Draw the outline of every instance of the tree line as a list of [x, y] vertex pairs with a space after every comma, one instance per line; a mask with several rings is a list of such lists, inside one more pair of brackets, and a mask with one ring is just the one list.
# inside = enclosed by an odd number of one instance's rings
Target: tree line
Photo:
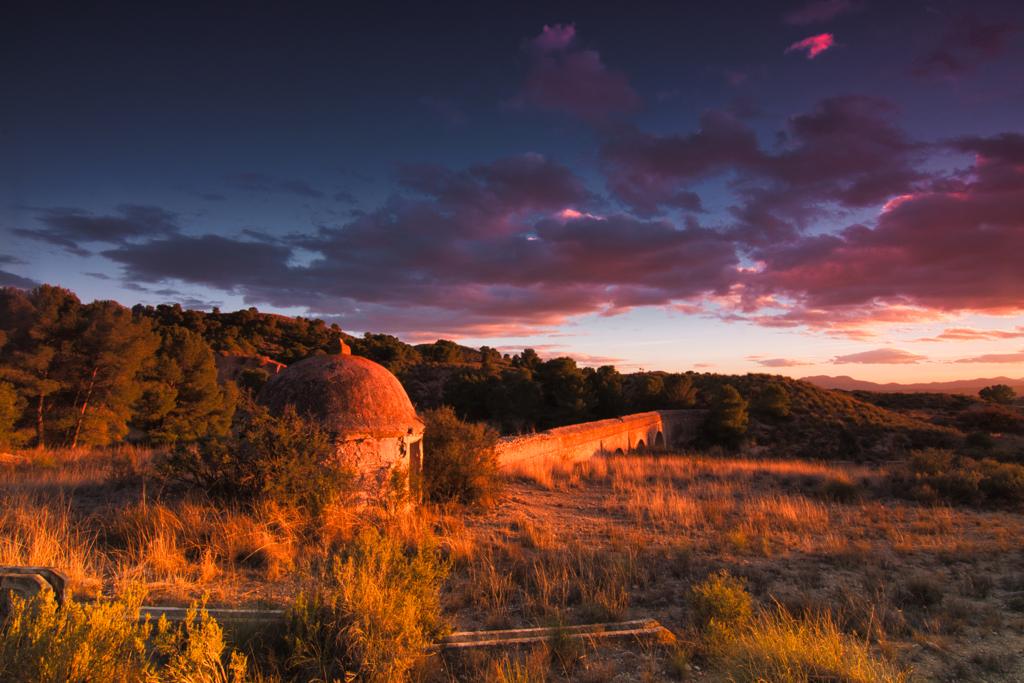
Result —
[[[429, 401], [419, 400], [421, 409], [449, 404], [462, 419], [489, 423], [504, 433], [519, 433], [653, 409], [712, 407], [723, 395], [703, 374], [657, 372], [622, 374], [612, 366], [586, 369], [567, 356], [544, 360], [531, 348], [513, 356], [485, 346], [475, 350], [446, 340], [412, 346], [391, 335], [370, 333], [355, 338], [321, 320], [262, 313], [253, 308], [232, 312], [186, 310], [179, 305], [137, 306], [129, 309], [113, 301], [81, 302], [72, 291], [46, 284], [31, 290], [0, 288], [0, 446], [103, 446], [126, 440], [157, 445], [194, 442], [228, 435], [241, 391], [257, 391], [269, 375], [258, 367], [242, 373], [238, 384], [218, 381], [216, 354], [261, 355], [289, 364], [333, 349], [340, 335], [352, 346], [353, 352], [381, 363], [401, 378], [416, 401], [423, 392], [416, 375], [437, 371], [440, 377]], [[743, 398], [729, 394], [725, 401], [743, 402]]]
[[231, 384], [219, 385], [213, 350], [200, 334], [177, 324], [163, 325], [111, 301], [82, 302], [69, 290], [44, 284], [30, 291], [13, 288], [0, 289], [0, 445], [101, 446], [124, 440], [131, 435], [152, 443], [171, 443], [227, 433], [235, 408], [238, 390]]

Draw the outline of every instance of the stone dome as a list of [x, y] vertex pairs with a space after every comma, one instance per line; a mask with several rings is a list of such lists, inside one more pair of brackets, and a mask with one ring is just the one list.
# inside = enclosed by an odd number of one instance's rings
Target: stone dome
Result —
[[278, 415], [288, 404], [292, 404], [300, 414], [318, 419], [341, 440], [364, 438], [385, 438], [423, 434], [423, 425], [398, 379], [384, 367], [364, 357], [349, 355], [321, 355], [305, 359], [288, 367], [270, 379], [259, 393], [258, 400]]

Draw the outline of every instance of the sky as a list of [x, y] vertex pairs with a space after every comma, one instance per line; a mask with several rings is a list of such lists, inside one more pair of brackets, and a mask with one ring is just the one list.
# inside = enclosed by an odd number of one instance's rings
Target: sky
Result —
[[1024, 375], [1024, 12], [1020, 2], [834, 0], [678, 2], [635, 3], [14, 3], [0, 28], [0, 285], [60, 284], [89, 299], [231, 310], [248, 307], [333, 321], [350, 333], [387, 332], [414, 343], [442, 338], [514, 352], [529, 345], [546, 356], [571, 355], [584, 364], [646, 369], [846, 375], [868, 380], [905, 382]]

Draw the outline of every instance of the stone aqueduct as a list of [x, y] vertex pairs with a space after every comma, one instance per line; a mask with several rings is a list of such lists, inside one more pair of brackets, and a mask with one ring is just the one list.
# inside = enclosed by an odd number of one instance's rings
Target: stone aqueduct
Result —
[[583, 423], [556, 428], [530, 435], [507, 437], [500, 439], [496, 449], [500, 465], [504, 467], [546, 461], [579, 462], [595, 456], [642, 451], [655, 451], [685, 443], [693, 439], [705, 415], [704, 410], [666, 410], [638, 413], [621, 417]]

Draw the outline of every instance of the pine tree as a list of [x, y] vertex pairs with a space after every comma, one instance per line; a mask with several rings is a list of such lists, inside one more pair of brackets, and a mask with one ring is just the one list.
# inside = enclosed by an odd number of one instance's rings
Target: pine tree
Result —
[[748, 403], [742, 396], [736, 388], [729, 384], [725, 384], [721, 388], [712, 403], [705, 427], [708, 436], [717, 443], [731, 447], [736, 447], [742, 442], [748, 426]]
[[138, 405], [139, 421], [148, 431], [150, 439], [159, 443], [173, 443], [181, 441], [195, 441], [208, 436], [224, 436], [229, 431], [237, 397], [237, 390], [230, 384], [223, 387], [218, 384], [216, 366], [212, 350], [200, 335], [182, 327], [175, 326], [165, 330], [156, 365], [150, 373], [145, 390]]
[[50, 436], [67, 426], [58, 420], [57, 425], [50, 426], [51, 398], [55, 401], [66, 388], [66, 367], [70, 348], [77, 335], [80, 302], [71, 291], [43, 284], [30, 292], [12, 288], [0, 289], [0, 321], [3, 321], [6, 343], [0, 351], [0, 378], [14, 385], [31, 415], [23, 418], [31, 421], [35, 431], [36, 447], [44, 447]]
[[0, 447], [6, 447], [14, 444], [19, 440], [16, 428], [17, 422], [21, 415], [24, 407], [24, 402], [18, 394], [14, 386], [6, 382], [0, 382]]
[[81, 316], [82, 328], [68, 355], [69, 361], [65, 369], [65, 385], [74, 398], [65, 408], [69, 413], [66, 444], [73, 448], [80, 444], [104, 445], [127, 436], [133, 407], [142, 393], [141, 373], [152, 361], [160, 342], [149, 321], [135, 319], [129, 310], [112, 301], [97, 301], [82, 307]]

